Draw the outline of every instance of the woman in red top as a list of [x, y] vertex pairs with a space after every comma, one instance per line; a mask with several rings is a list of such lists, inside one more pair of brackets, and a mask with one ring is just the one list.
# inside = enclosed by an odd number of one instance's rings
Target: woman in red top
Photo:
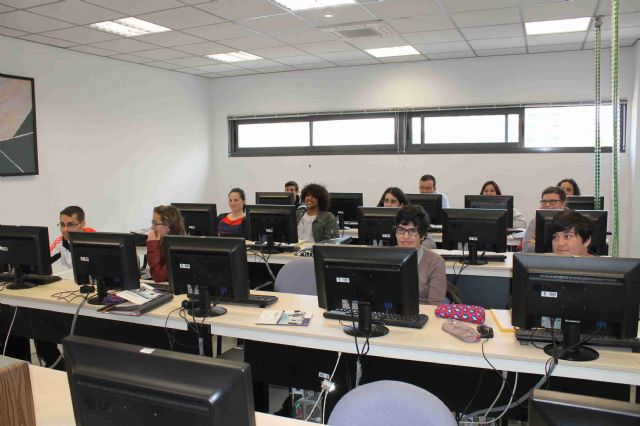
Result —
[[166, 251], [162, 242], [164, 235], [185, 235], [185, 230], [182, 217], [177, 207], [160, 205], [154, 208], [153, 213], [152, 226], [147, 236], [147, 260], [153, 280], [156, 282], [161, 282], [168, 281], [168, 273]]
[[243, 190], [239, 188], [233, 188], [228, 195], [228, 202], [230, 213], [225, 213], [218, 215], [218, 234], [222, 237], [247, 237], [247, 224], [245, 216], [245, 202], [246, 198]]

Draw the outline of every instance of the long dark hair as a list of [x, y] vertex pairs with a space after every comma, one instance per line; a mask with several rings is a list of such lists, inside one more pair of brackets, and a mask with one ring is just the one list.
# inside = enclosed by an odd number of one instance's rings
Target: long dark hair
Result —
[[238, 193], [238, 194], [243, 202], [244, 202], [243, 207], [243, 212], [245, 211], [246, 203], [246, 198], [244, 190], [240, 188], [234, 188], [229, 191], [228, 196], [232, 193]]
[[410, 205], [410, 203], [403, 191], [397, 187], [389, 187], [384, 191], [380, 200], [377, 206], [380, 207], [384, 207], [384, 199], [386, 194], [390, 194], [394, 196], [399, 202], [401, 207], [408, 205]]
[[168, 235], [186, 235], [183, 219], [181, 215], [179, 210], [174, 206], [161, 205], [156, 207], [155, 207], [153, 211], [158, 214], [161, 218], [162, 223], [166, 225], [169, 229]]
[[490, 180], [490, 181], [485, 182], [482, 187], [480, 193], [482, 196], [485, 189], [488, 185], [492, 185], [495, 189], [496, 195], [502, 195], [501, 190], [497, 183], [494, 181]]
[[577, 183], [574, 179], [570, 178], [565, 178], [558, 182], [557, 186], [560, 187], [562, 183], [567, 182], [571, 184], [573, 188], [573, 195], [577, 196], [581, 195], [581, 193], [579, 187]]

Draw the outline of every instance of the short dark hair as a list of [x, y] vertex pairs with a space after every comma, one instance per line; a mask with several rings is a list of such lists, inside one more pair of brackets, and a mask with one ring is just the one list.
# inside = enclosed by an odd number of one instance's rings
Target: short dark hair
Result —
[[426, 238], [430, 223], [430, 219], [424, 208], [420, 205], [406, 205], [398, 211], [395, 217], [395, 226], [402, 225], [415, 225], [421, 238]]
[[595, 225], [591, 219], [573, 210], [564, 210], [555, 215], [550, 226], [550, 235], [552, 236], [559, 232], [565, 232], [573, 230], [581, 239], [583, 243], [592, 238], [595, 232]]
[[565, 202], [567, 198], [566, 193], [563, 189], [557, 186], [550, 186], [546, 188], [542, 191], [541, 197], [542, 197], [546, 194], [555, 194], [559, 195], [561, 201]]
[[296, 193], [299, 189], [299, 187], [297, 183], [298, 182], [292, 181], [287, 181], [284, 186], [285, 186], [285, 188], [290, 186], [294, 186], [296, 191]]
[[[238, 193], [242, 201], [246, 203], [246, 196], [244, 190], [240, 188], [233, 188], [229, 191], [228, 195], [230, 195], [232, 193]], [[243, 205], [243, 211], [245, 211], [245, 207]]]
[[380, 200], [377, 207], [384, 207], [384, 201], [385, 195], [389, 193], [393, 195], [399, 202], [403, 207], [410, 204], [409, 200], [401, 189], [397, 187], [389, 187], [384, 191]]
[[301, 199], [304, 200], [308, 194], [310, 195], [318, 200], [319, 211], [328, 211], [330, 204], [330, 197], [328, 192], [325, 186], [318, 184], [312, 183], [306, 185], [302, 190], [301, 195]]
[[420, 181], [429, 181], [429, 180], [433, 181], [434, 187], [435, 189], [436, 185], [436, 179], [433, 175], [429, 174], [424, 174], [420, 179]]
[[482, 187], [480, 193], [482, 196], [485, 189], [488, 185], [492, 185], [495, 189], [496, 195], [502, 195], [501, 190], [497, 183], [495, 181], [492, 180], [485, 182]]
[[557, 186], [560, 187], [562, 183], [566, 182], [570, 183], [573, 187], [573, 191], [575, 196], [581, 195], [579, 187], [577, 183], [574, 179], [570, 178], [565, 178], [558, 182]]
[[60, 215], [63, 215], [71, 217], [75, 214], [79, 222], [83, 222], [85, 219], [85, 213], [83, 209], [81, 207], [77, 206], [69, 206], [65, 208], [60, 212]]

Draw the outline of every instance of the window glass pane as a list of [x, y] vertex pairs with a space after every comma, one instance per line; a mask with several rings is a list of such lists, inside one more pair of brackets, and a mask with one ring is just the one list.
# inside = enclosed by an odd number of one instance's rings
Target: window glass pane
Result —
[[411, 122], [412, 136], [411, 143], [414, 144], [421, 144], [421, 130], [422, 122], [421, 117], [413, 117]]
[[508, 114], [508, 142], [512, 142], [517, 143], [519, 140], [519, 114]]
[[371, 145], [393, 145], [395, 142], [395, 120], [391, 117], [386, 118], [358, 119], [313, 121], [313, 146], [348, 146]]
[[425, 143], [434, 144], [459, 143], [505, 143], [505, 115], [469, 115], [467, 116], [445, 116], [425, 117], [424, 125]]
[[[592, 147], [595, 142], [595, 106], [574, 106], [570, 107], [525, 108], [525, 147], [529, 148], [548, 147]], [[600, 110], [601, 118], [601, 146], [612, 146], [612, 106], [602, 106]]]
[[309, 125], [308, 122], [282, 122], [278, 123], [266, 123], [244, 124], [238, 125], [238, 148], [259, 148], [282, 147], [302, 147], [310, 145]]

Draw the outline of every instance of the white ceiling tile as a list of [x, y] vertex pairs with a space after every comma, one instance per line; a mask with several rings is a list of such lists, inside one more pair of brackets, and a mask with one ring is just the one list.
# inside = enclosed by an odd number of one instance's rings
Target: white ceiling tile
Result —
[[83, 0], [89, 3], [120, 12], [128, 16], [133, 16], [173, 8], [184, 6], [185, 5], [175, 0]]
[[220, 43], [240, 50], [254, 49], [261, 48], [273, 47], [282, 45], [281, 41], [265, 36], [253, 36], [251, 37], [246, 37], [230, 39], [225, 40]]
[[84, 45], [80, 45], [78, 46], [72, 47], [69, 49], [74, 50], [80, 52], [86, 53], [103, 56], [112, 56], [117, 53], [113, 51], [105, 49], [98, 48], [93, 46]]
[[84, 27], [74, 27], [70, 28], [42, 33], [42, 35], [48, 36], [72, 42], [75, 42], [72, 44], [84, 44], [95, 43], [103, 41], [118, 39], [120, 38], [119, 36], [101, 31], [99, 31]]
[[154, 62], [149, 62], [144, 65], [146, 65], [164, 69], [171, 70], [177, 69], [182, 67], [176, 65], [165, 62], [159, 61], [152, 61]]
[[193, 54], [202, 56], [212, 54], [216, 54], [220, 53], [229, 52], [229, 47], [225, 46], [212, 42], [207, 42], [205, 43], [200, 43], [191, 45], [177, 46], [174, 48], [177, 50]]
[[476, 51], [478, 56], [500, 56], [507, 55], [524, 54], [526, 53], [525, 48], [508, 48], [504, 49], [498, 49], [480, 50]]
[[209, 25], [185, 29], [184, 32], [212, 41], [244, 37], [253, 36], [257, 35], [255, 32], [244, 27], [233, 23], [221, 23], [219, 24]]
[[[619, 28], [630, 27], [635, 27], [640, 26], [640, 13], [629, 13], [627, 14], [622, 14], [620, 15], [618, 24]], [[611, 24], [611, 15], [607, 15], [602, 17], [602, 31], [610, 32]], [[590, 29], [594, 29], [593, 24]]]
[[71, 24], [50, 18], [38, 15], [25, 11], [18, 10], [1, 14], [0, 15], [0, 26], [3, 26], [31, 33], [34, 33], [71, 27]]
[[176, 31], [167, 31], [169, 32], [164, 32], [139, 36], [136, 37], [137, 40], [154, 44], [165, 47], [171, 47], [189, 44], [201, 43], [205, 41], [200, 38], [191, 35]]
[[523, 14], [525, 22], [530, 22], [550, 20], [566, 19], [582, 17], [589, 17], [593, 15], [596, 8], [597, 0], [575, 0], [577, 1], [558, 3], [546, 4], [527, 6], [523, 7]]
[[461, 31], [468, 40], [489, 39], [493, 38], [510, 37], [520, 37], [524, 36], [524, 28], [522, 24], [510, 24], [506, 25], [502, 25], [478, 27], [474, 27], [462, 28]]
[[123, 38], [123, 39], [114, 40], [91, 44], [94, 46], [107, 49], [112, 50], [123, 53], [128, 53], [132, 52], [145, 50], [156, 49], [157, 46], [132, 39], [127, 39]]
[[296, 69], [295, 68], [282, 65], [280, 65], [280, 66], [268, 68], [262, 68], [258, 70], [262, 73], [287, 72], [290, 71], [295, 71]]
[[368, 58], [352, 60], [348, 60], [342, 61], [343, 60], [338, 60], [332, 61], [341, 66], [350, 66], [371, 65], [378, 64], [382, 63], [375, 58], [371, 57]]
[[15, 10], [15, 9], [8, 6], [7, 6], [0, 4], [0, 13], [2, 13], [10, 11]]
[[367, 59], [371, 57], [371, 56], [363, 52], [354, 50], [354, 51], [341, 52], [325, 53], [316, 55], [328, 61], [341, 61], [363, 59]]
[[308, 53], [316, 54], [321, 53], [328, 53], [344, 51], [355, 50], [353, 47], [346, 43], [339, 41], [329, 41], [331, 42], [310, 43], [300, 44], [296, 47]]
[[140, 63], [145, 63], [152, 62], [152, 60], [147, 58], [143, 58], [138, 56], [127, 54], [117, 54], [119, 55], [114, 55], [110, 57], [112, 58], [129, 62]]
[[209, 2], [210, 1], [216, 1], [214, 0], [177, 0], [180, 1], [182, 3], [190, 5], [200, 4]]
[[201, 77], [212, 78], [220, 78], [224, 77], [219, 74], [213, 73], [207, 73], [199, 75]]
[[464, 58], [475, 57], [475, 54], [469, 50], [469, 51], [453, 52], [437, 53], [433, 53], [426, 56], [432, 60], [456, 59]]
[[19, 9], [23, 9], [27, 8], [41, 5], [51, 3], [58, 0], [2, 0], [2, 4], [13, 7]]
[[388, 36], [390, 37], [365, 37], [353, 39], [350, 44], [352, 44], [360, 49], [365, 49], [380, 48], [401, 46], [409, 44], [406, 40], [398, 36], [399, 37]]
[[487, 9], [493, 9], [519, 6], [519, 0], [482, 0], [478, 1], [468, 0], [441, 0], [442, 4], [449, 13], [472, 11]]
[[257, 74], [260, 72], [256, 71], [248, 70], [244, 69], [246, 70], [241, 70], [225, 72], [221, 72], [220, 74], [224, 77], [229, 77], [240, 76]]
[[359, 5], [355, 5], [351, 6], [345, 6], [330, 8], [334, 17], [328, 18], [325, 17], [325, 12], [323, 8], [311, 9], [307, 10], [297, 11], [296, 14], [305, 18], [312, 22], [314, 24], [321, 27], [329, 27], [342, 24], [375, 20], [376, 16], [364, 8]]
[[320, 58], [316, 56], [310, 55], [300, 55], [302, 56], [287, 57], [278, 59], [278, 62], [297, 67], [304, 64], [312, 64], [323, 63], [324, 61]]
[[176, 71], [195, 75], [206, 74], [206, 71], [200, 70], [196, 68], [179, 68], [181, 69], [176, 69]]
[[211, 60], [207, 58], [199, 56], [192, 56], [188, 57], [167, 60], [165, 62], [170, 63], [184, 67], [193, 67], [211, 65]]
[[452, 15], [453, 19], [459, 27], [473, 27], [517, 23], [521, 22], [518, 8], [505, 8], [503, 9], [498, 9], [472, 12], [458, 13]]
[[442, 9], [436, 0], [387, 0], [369, 4], [362, 5], [378, 17], [383, 19], [394, 18], [399, 18], [442, 13]]
[[174, 30], [218, 23], [223, 22], [223, 20], [215, 16], [192, 7], [182, 7], [180, 8], [167, 10], [136, 16], [139, 18]]
[[31, 12], [73, 23], [79, 25], [83, 25], [110, 20], [126, 17], [123, 13], [116, 12], [78, 0], [68, 0], [33, 8], [29, 10]]
[[2, 35], [10, 37], [18, 37], [22, 35], [26, 35], [27, 33], [25, 32], [12, 29], [0, 26], [0, 35]]
[[28, 35], [19, 38], [43, 44], [51, 45], [53, 46], [67, 48], [76, 45], [77, 43], [70, 42], [49, 37], [43, 36], [36, 34]]
[[314, 30], [296, 31], [278, 34], [274, 34], [273, 37], [285, 43], [295, 45], [303, 43], [309, 43], [327, 41], [332, 41], [336, 38], [325, 32], [315, 29]]
[[[640, 0], [623, 0], [619, 2], [619, 7], [620, 13], [640, 12]], [[598, 10], [598, 15], [611, 15], [611, 1], [601, 1], [600, 6]]]
[[[628, 39], [636, 39], [640, 38], [640, 25], [639, 27], [621, 28], [619, 30], [619, 40]], [[611, 38], [611, 33], [603, 31], [601, 37], [602, 41], [610, 42]], [[595, 42], [595, 31], [591, 31], [587, 37], [587, 41], [591, 42]]]
[[197, 68], [209, 72], [214, 72], [216, 73], [232, 71], [242, 69], [239, 67], [235, 66], [218, 62], [211, 59], [211, 65], [203, 66], [199, 66], [195, 68]]
[[470, 40], [469, 43], [475, 51], [480, 50], [499, 49], [518, 47], [524, 47], [525, 45], [524, 37], [515, 37], [513, 38], [485, 39], [479, 40]]
[[452, 42], [463, 41], [463, 38], [458, 30], [443, 30], [439, 31], [417, 32], [416, 33], [404, 34], [403, 38], [410, 42], [412, 44], [443, 43]]
[[286, 12], [286, 9], [277, 6], [267, 0], [218, 0], [216, 1], [197, 5], [196, 7], [214, 14], [228, 20], [234, 21], [251, 18], [279, 14]]
[[266, 59], [261, 59], [263, 60], [258, 60], [239, 62], [238, 65], [243, 68], [254, 69], [266, 68], [270, 68], [275, 67], [283, 65], [278, 62]]
[[295, 65], [295, 68], [302, 70], [322, 69], [325, 68], [334, 68], [337, 66], [334, 64], [329, 62], [323, 61], [325, 62], [312, 63]]
[[528, 46], [546, 45], [557, 44], [579, 43], [583, 42], [586, 36], [586, 32], [576, 32], [574, 33], [567, 33], [555, 34], [541, 35], [527, 36], [527, 42]]
[[278, 47], [259, 49], [252, 49], [248, 52], [267, 59], [273, 59], [285, 57], [297, 56], [304, 55], [306, 52], [296, 48], [289, 46], [282, 46]]
[[580, 43], [575, 43], [571, 44], [563, 44], [549, 45], [533, 46], [529, 46], [529, 53], [555, 52], [558, 51], [569, 51], [580, 50], [583, 44]]
[[387, 19], [386, 21], [399, 32], [404, 34], [405, 33], [432, 31], [451, 29], [455, 27], [447, 16], [443, 14], [441, 15], [435, 15], [419, 16], [396, 19]]
[[424, 56], [420, 55], [408, 55], [404, 56], [400, 56], [392, 57], [380, 58], [378, 59], [384, 63], [393, 63], [412, 62], [425, 61], [427, 60]]
[[306, 21], [292, 14], [282, 14], [272, 16], [249, 19], [249, 20], [238, 21], [238, 24], [240, 24], [261, 33], [268, 34], [302, 30], [313, 28], [313, 25]]
[[141, 51], [137, 53], [137, 56], [143, 57], [155, 60], [162, 61], [173, 59], [182, 58], [189, 56], [187, 53], [174, 50], [166, 48], [157, 49]]
[[470, 46], [465, 42], [453, 42], [449, 43], [441, 43], [429, 44], [415, 45], [414, 47], [419, 51], [427, 56], [431, 56], [431, 54], [435, 54], [455, 52], [472, 52]]

